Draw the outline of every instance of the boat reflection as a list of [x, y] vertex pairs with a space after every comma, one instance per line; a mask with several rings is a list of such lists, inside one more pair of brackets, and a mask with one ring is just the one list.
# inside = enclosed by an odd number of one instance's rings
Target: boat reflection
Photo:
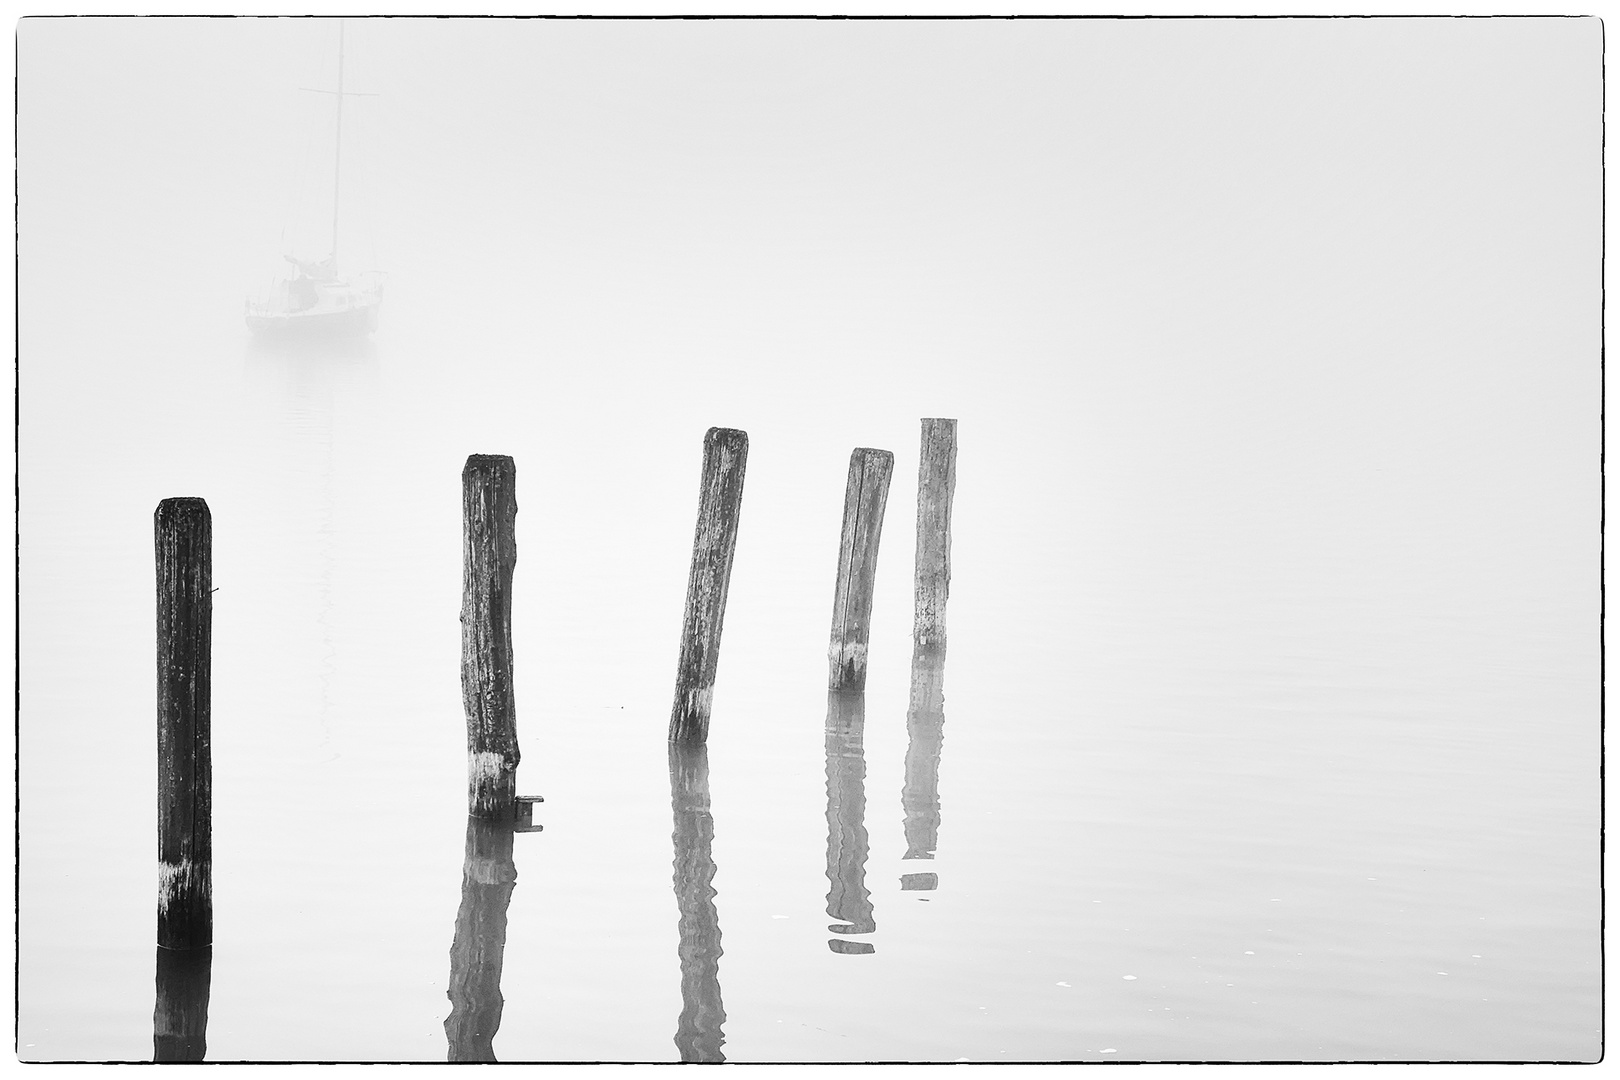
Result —
[[718, 961], [723, 952], [713, 882], [717, 870], [712, 856], [713, 820], [710, 808], [709, 776], [706, 746], [669, 745], [669, 766], [674, 824], [674, 886], [679, 912], [679, 949], [682, 1003], [675, 1039], [683, 1063], [717, 1063], [726, 1061], [722, 1050], [725, 1015], [718, 975]]
[[200, 1062], [205, 1059], [208, 1010], [211, 976], [211, 946], [192, 949], [170, 949], [158, 946], [156, 950], [156, 1002], [154, 1014], [154, 1062]]
[[375, 341], [369, 336], [312, 333], [299, 335], [249, 337], [244, 355], [251, 368], [280, 369], [300, 383], [325, 381], [335, 374], [374, 373], [378, 353]]
[[[907, 717], [908, 747], [905, 762], [905, 778], [902, 795], [906, 849], [903, 859], [933, 859], [937, 847], [940, 818], [938, 783], [944, 724], [943, 695], [944, 651], [920, 650], [913, 655], [909, 708]], [[937, 874], [903, 874], [901, 881], [903, 890], [930, 890], [937, 887]]]
[[314, 757], [328, 762], [337, 759], [332, 737], [334, 681], [339, 665], [333, 588], [338, 557], [336, 445], [355, 428], [355, 415], [376, 397], [377, 348], [371, 339], [311, 334], [293, 337], [251, 337], [245, 347], [244, 381], [273, 424], [266, 433], [268, 446], [274, 448], [273, 469], [289, 496], [282, 550], [314, 570], [312, 596], [301, 589], [292, 609], [314, 621], [300, 637], [316, 651], [305, 670], [313, 673], [319, 706], [304, 713], [320, 725], [318, 738], [310, 743]]
[[492, 1042], [500, 1024], [504, 1002], [500, 985], [509, 906], [517, 875], [513, 855], [513, 840], [516, 822], [467, 818], [462, 894], [451, 953], [451, 976], [447, 994], [453, 1006], [445, 1022], [449, 1062], [496, 1062]]
[[[833, 933], [850, 935], [872, 933], [876, 929], [872, 901], [863, 881], [869, 840], [865, 826], [864, 692], [829, 691], [825, 735], [828, 808], [827, 876], [831, 885], [827, 900], [827, 915], [843, 922], [827, 927]], [[870, 942], [830, 939], [828, 945], [833, 953], [870, 954], [876, 950]]]

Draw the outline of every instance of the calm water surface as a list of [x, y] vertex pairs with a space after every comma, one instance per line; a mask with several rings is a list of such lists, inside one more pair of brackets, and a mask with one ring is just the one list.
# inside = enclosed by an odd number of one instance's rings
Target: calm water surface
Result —
[[[174, 361], [238, 416], [166, 487], [135, 454], [99, 457], [75, 500], [25, 487], [22, 1043], [25, 1057], [142, 1059], [150, 1053], [153, 952], [150, 509], [164, 492], [207, 494], [216, 516], [216, 929], [207, 1046], [211, 1059], [443, 1059], [458, 908], [471, 902], [458, 676], [460, 451], [515, 450], [520, 480], [517, 640], [522, 791], [544, 795], [541, 832], [506, 837], [505, 936], [496, 1055], [505, 1060], [911, 1060], [1582, 1057], [1596, 1050], [1595, 744], [1590, 623], [1549, 597], [1491, 595], [1472, 582], [1427, 578], [1421, 556], [1308, 549], [1270, 561], [1212, 530], [1141, 552], [1106, 546], [1080, 521], [1072, 553], [1028, 530], [994, 488], [1038, 449], [962, 417], [951, 633], [941, 707], [910, 709], [909, 590], [915, 420], [901, 411], [879, 427], [901, 460], [887, 524], [869, 692], [830, 704], [821, 683], [845, 448], [810, 421], [748, 420], [754, 451], [707, 762], [669, 763], [664, 742], [702, 424], [620, 417], [639, 437], [613, 445], [554, 413], [499, 440], [420, 423], [446, 387], [406, 381], [385, 340], [353, 357]], [[109, 401], [101, 443], [162, 399]], [[84, 784], [62, 785], [53, 764], [67, 753]]]
[[[1219, 234], [1136, 232], [1073, 209], [1062, 190], [1022, 191], [1043, 211], [1014, 222], [1019, 197], [942, 239], [945, 204], [909, 208], [905, 172], [867, 192], [890, 217], [843, 234], [831, 204], [806, 196], [803, 223], [759, 202], [689, 203], [697, 223], [630, 196], [641, 173], [614, 173], [616, 207], [485, 214], [527, 204], [503, 188], [463, 202], [400, 170], [431, 219], [399, 246], [380, 332], [365, 346], [321, 352], [255, 348], [240, 325], [241, 281], [216, 269], [244, 240], [212, 174], [194, 178], [149, 148], [98, 141], [100, 113], [81, 108], [59, 142], [23, 131], [19, 1054], [25, 1059], [149, 1059], [153, 1052], [155, 860], [152, 511], [162, 497], [203, 495], [214, 513], [214, 894], [207, 1055], [211, 1060], [822, 1061], [1593, 1059], [1600, 1053], [1596, 279], [1554, 289], [1525, 267], [1586, 267], [1597, 189], [1559, 187], [1594, 161], [1584, 129], [1541, 148], [1570, 168], [1533, 176], [1539, 219], [1490, 257], [1450, 244], [1474, 219], [1409, 209], [1429, 232], [1382, 232], [1338, 203], [1335, 259], [1301, 292], [1287, 263], [1196, 261], [1233, 237], [1187, 193], [1164, 205]], [[460, 470], [468, 453], [510, 453], [519, 470], [515, 637], [521, 793], [544, 796], [535, 833], [469, 827], [459, 680]], [[711, 424], [745, 428], [752, 444], [708, 751], [673, 758], [665, 746], [703, 434]], [[865, 697], [828, 699], [825, 657], [846, 463], [856, 445], [895, 451]], [[910, 609], [918, 418], [959, 418], [949, 653], [942, 672], [911, 670]], [[485, 153], [487, 185], [507, 184], [489, 131], [452, 142], [465, 110], [422, 107], [445, 190], [461, 190], [460, 153]], [[590, 120], [550, 128], [556, 183], [581, 196], [614, 130]], [[1035, 236], [1105, 269], [1018, 275]], [[211, 102], [136, 81], [152, 123]], [[1392, 291], [1344, 266], [1396, 242]], [[71, 68], [28, 101], [78, 102]], [[1234, 277], [1260, 308], [1203, 294]], [[743, 191], [767, 190], [777, 164], [761, 157]], [[672, 170], [660, 198], [679, 200], [695, 173]], [[855, 185], [855, 154], [817, 182]], [[388, 91], [418, 105], [432, 96], [400, 78]], [[1414, 174], [1438, 184], [1473, 158]], [[151, 248], [143, 222], [173, 229]]]

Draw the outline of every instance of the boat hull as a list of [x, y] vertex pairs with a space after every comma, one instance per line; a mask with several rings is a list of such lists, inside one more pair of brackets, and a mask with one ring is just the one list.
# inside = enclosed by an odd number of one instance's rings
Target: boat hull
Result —
[[254, 334], [271, 337], [322, 336], [354, 336], [367, 334], [377, 329], [379, 302], [335, 310], [316, 310], [278, 314], [250, 313], [246, 316], [247, 326]]

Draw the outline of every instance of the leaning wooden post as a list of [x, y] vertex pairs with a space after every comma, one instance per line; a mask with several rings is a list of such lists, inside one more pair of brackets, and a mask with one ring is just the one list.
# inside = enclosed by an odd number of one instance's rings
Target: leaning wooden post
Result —
[[157, 944], [166, 949], [194, 949], [212, 944], [210, 686], [211, 640], [211, 515], [202, 498], [174, 498], [161, 501], [154, 515], [156, 568], [159, 885]]
[[858, 447], [851, 455], [846, 490], [829, 654], [829, 689], [836, 691], [863, 691], [865, 686], [870, 619], [880, 535], [893, 463], [892, 452]]
[[736, 429], [710, 428], [705, 435], [700, 499], [686, 599], [675, 694], [668, 736], [669, 742], [698, 746], [706, 742], [717, 669], [721, 632], [735, 548], [748, 447], [747, 433]]
[[921, 422], [921, 446], [919, 462], [916, 531], [914, 610], [914, 653], [944, 653], [946, 642], [946, 611], [950, 581], [950, 535], [952, 500], [954, 495], [956, 454], [956, 419], [925, 418]]
[[515, 819], [517, 809], [515, 777], [520, 758], [515, 725], [515, 703], [512, 672], [511, 591], [516, 557], [515, 532], [515, 464], [511, 456], [471, 455], [463, 470], [464, 526], [464, 594], [461, 612], [462, 634], [461, 674], [468, 743], [468, 810], [472, 816], [497, 820]]

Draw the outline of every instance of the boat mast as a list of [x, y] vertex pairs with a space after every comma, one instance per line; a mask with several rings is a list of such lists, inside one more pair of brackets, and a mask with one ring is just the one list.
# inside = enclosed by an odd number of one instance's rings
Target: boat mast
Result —
[[344, 20], [338, 19], [339, 47], [336, 96], [336, 131], [334, 157], [334, 198], [331, 253], [331, 261], [335, 269], [338, 241], [342, 121], [343, 117]]

